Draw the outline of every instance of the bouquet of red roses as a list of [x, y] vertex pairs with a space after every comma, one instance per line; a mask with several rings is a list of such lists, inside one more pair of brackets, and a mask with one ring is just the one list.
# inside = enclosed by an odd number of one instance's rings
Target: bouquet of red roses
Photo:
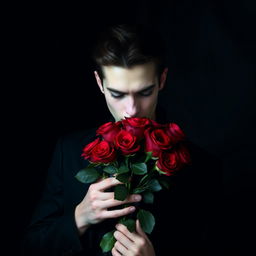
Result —
[[[116, 200], [125, 200], [129, 194], [141, 194], [143, 199], [144, 203], [153, 203], [154, 199], [154, 192], [160, 191], [164, 187], [169, 187], [164, 177], [173, 175], [173, 174], [191, 161], [189, 152], [185, 144], [185, 134], [176, 123], [161, 124], [147, 118], [126, 118], [117, 122], [108, 122], [99, 127], [96, 132], [97, 138], [83, 148], [82, 157], [89, 161], [89, 165], [77, 173], [76, 178], [83, 183], [92, 183], [101, 178], [113, 176], [123, 183], [114, 187], [114, 195]], [[137, 212], [136, 218], [139, 219], [142, 228], [146, 233], [151, 234], [155, 224], [155, 219], [152, 213], [140, 208]], [[101, 241], [100, 245], [104, 253], [110, 251], [114, 245], [115, 241], [112, 230], [104, 235]], [[117, 221], [124, 224], [131, 233], [135, 230], [135, 220], [128, 216], [124, 216]]]

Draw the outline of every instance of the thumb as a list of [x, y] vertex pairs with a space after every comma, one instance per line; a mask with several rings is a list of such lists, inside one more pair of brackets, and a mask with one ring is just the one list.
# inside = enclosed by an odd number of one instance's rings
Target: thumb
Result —
[[147, 238], [147, 236], [143, 230], [138, 219], [136, 221], [136, 230], [138, 234], [146, 238]]

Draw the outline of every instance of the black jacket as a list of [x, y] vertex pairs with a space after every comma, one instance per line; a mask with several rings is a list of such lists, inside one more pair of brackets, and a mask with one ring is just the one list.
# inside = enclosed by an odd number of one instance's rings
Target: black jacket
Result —
[[[210, 255], [215, 255], [219, 248], [218, 235], [220, 175], [220, 164], [217, 159], [192, 143], [188, 141], [188, 144], [192, 159], [192, 165], [183, 169], [175, 177], [170, 177], [171, 189], [156, 192], [154, 204], [148, 208], [155, 216], [156, 224], [150, 238], [155, 248], [157, 256], [168, 255]], [[74, 212], [76, 205], [80, 203], [86, 194], [89, 185], [81, 183], [74, 177], [78, 171], [89, 164], [81, 156], [82, 148], [94, 139], [95, 129], [73, 133], [62, 137], [58, 140], [49, 170], [43, 195], [34, 213], [31, 223], [27, 229], [24, 237], [22, 249], [23, 255], [45, 255], [49, 256], [68, 255], [103, 255], [99, 246], [102, 235], [114, 228], [114, 220], [107, 220], [99, 224], [91, 226], [82, 237], [79, 237], [74, 218]]]

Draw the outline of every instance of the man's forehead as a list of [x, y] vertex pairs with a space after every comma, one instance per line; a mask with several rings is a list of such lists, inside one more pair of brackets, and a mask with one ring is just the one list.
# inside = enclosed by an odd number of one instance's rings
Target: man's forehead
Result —
[[155, 65], [153, 62], [149, 62], [144, 64], [136, 65], [130, 67], [110, 66], [103, 66], [102, 69], [104, 74], [106, 78], [111, 79], [112, 77], [117, 78], [122, 78], [124, 77], [132, 79], [133, 78], [137, 78], [154, 77], [156, 74], [156, 70]]
[[124, 90], [123, 92], [123, 90], [119, 88], [121, 87], [116, 87], [106, 86], [106, 87], [109, 91], [114, 92], [125, 94], [133, 93], [131, 94], [141, 93], [145, 91], [152, 90], [156, 87], [156, 84], [150, 84], [152, 85], [147, 85], [136, 89], [134, 90]]
[[135, 92], [140, 91], [151, 85], [155, 84], [157, 79], [156, 72], [155, 74], [154, 66], [151, 65], [153, 64], [145, 64], [141, 65], [138, 65], [131, 68], [127, 68], [112, 66], [108, 66], [104, 67], [103, 72], [104, 70], [104, 78], [103, 82], [105, 86], [115, 90], [127, 92]]
[[142, 92], [150, 89], [154, 89], [158, 82], [157, 80], [140, 83], [133, 83], [116, 81], [108, 82], [104, 78], [103, 84], [104, 88], [108, 89], [110, 91], [122, 93], [126, 93], [126, 94], [130, 93], [134, 94], [135, 93]]

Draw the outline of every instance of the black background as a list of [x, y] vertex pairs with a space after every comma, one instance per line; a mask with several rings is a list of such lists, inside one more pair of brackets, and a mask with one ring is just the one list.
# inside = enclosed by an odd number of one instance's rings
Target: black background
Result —
[[253, 223], [254, 218], [255, 166], [256, 153], [255, 146], [256, 110], [255, 105], [256, 79], [255, 75], [256, 57], [255, 33], [256, 7], [255, 1], [250, 0], [236, 1], [227, 0], [219, 1], [160, 1], [112, 1], [79, 3], [74, 1], [66, 2], [30, 2], [14, 4], [8, 7], [8, 14], [4, 20], [7, 47], [3, 49], [7, 56], [5, 65], [11, 72], [7, 73], [6, 88], [10, 97], [2, 109], [7, 118], [7, 132], [4, 136], [8, 143], [8, 191], [4, 190], [3, 196], [8, 199], [3, 208], [7, 216], [7, 226], [13, 245], [11, 250], [17, 250], [23, 230], [28, 223], [35, 205], [41, 193], [46, 173], [57, 138], [64, 133], [100, 125], [108, 113], [104, 99], [96, 84], [93, 73], [93, 65], [90, 55], [97, 32], [109, 24], [128, 22], [149, 23], [160, 28], [168, 48], [168, 60], [169, 72], [166, 87], [159, 97], [167, 108], [169, 118], [181, 125], [190, 139], [211, 153], [217, 155], [223, 162], [223, 200], [222, 205], [223, 216], [220, 233], [225, 247], [225, 255], [244, 255], [252, 249], [254, 232]]

